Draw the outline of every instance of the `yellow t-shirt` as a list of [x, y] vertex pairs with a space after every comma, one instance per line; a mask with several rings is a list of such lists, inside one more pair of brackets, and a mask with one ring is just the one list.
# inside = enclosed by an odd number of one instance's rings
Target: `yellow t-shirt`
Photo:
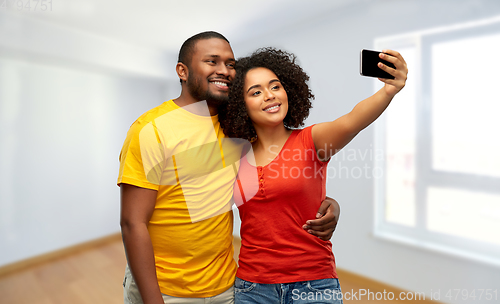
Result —
[[[209, 116], [207, 106], [205, 115], [197, 115], [189, 111], [189, 106], [181, 108], [170, 100], [144, 114], [131, 126], [121, 151], [118, 184], [124, 183], [158, 191], [156, 205], [148, 226], [154, 250], [157, 276], [161, 292], [168, 295], [180, 297], [210, 297], [226, 291], [234, 282], [237, 267], [233, 257], [232, 235], [233, 217], [231, 210], [232, 200], [232, 190], [239, 163], [241, 145], [225, 138], [216, 116]], [[203, 101], [196, 104], [198, 110], [207, 105]]]

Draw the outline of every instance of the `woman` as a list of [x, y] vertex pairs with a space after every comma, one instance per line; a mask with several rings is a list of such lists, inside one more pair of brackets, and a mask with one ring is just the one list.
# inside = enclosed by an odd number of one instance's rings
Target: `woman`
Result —
[[[311, 217], [325, 196], [326, 168], [330, 158], [377, 118], [385, 109], [395, 95], [404, 87], [407, 74], [406, 64], [400, 53], [390, 50], [383, 51], [381, 58], [395, 64], [396, 70], [379, 63], [379, 67], [396, 78], [392, 80], [381, 79], [385, 86], [372, 96], [358, 103], [351, 112], [331, 122], [321, 123], [298, 130], [308, 115], [313, 97], [307, 83], [309, 77], [295, 62], [295, 55], [271, 48], [256, 50], [251, 56], [239, 59], [236, 65], [236, 77], [232, 84], [228, 106], [219, 113], [221, 124], [226, 136], [251, 140], [252, 148], [242, 160], [239, 172], [239, 179], [235, 187], [235, 199], [240, 212], [242, 245], [239, 258], [239, 267], [235, 284], [235, 303], [342, 303], [342, 297], [335, 267], [335, 262], [330, 242], [319, 239], [302, 230], [300, 223]], [[254, 197], [244, 197], [250, 191], [241, 191], [250, 187], [257, 177], [258, 188]]]

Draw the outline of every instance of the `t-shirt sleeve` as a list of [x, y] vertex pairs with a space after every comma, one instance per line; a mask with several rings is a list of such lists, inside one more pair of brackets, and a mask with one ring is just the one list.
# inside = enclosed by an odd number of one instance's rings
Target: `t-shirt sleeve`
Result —
[[162, 144], [159, 138], [158, 131], [154, 122], [144, 122], [137, 120], [131, 127], [128, 132], [120, 154], [120, 163], [119, 174], [117, 184], [124, 183], [148, 189], [158, 190], [162, 175], [165, 157]]
[[318, 156], [317, 157], [317, 152], [312, 136], [312, 129], [314, 125], [311, 125], [301, 130], [300, 135], [299, 135], [301, 139], [303, 146], [304, 144], [305, 149], [310, 150], [310, 149], [314, 151], [314, 153], [310, 153], [314, 155], [314, 161], [315, 161], [322, 164], [326, 164], [328, 163], [330, 159], [329, 159], [325, 161], [320, 160]]

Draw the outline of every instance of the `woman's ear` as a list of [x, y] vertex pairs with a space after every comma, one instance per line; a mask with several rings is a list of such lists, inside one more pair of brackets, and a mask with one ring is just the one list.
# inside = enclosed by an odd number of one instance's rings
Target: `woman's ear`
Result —
[[178, 75], [178, 77], [182, 80], [180, 81], [186, 82], [188, 78], [188, 72], [189, 74], [188, 68], [186, 65], [180, 62], [176, 64], [176, 71]]

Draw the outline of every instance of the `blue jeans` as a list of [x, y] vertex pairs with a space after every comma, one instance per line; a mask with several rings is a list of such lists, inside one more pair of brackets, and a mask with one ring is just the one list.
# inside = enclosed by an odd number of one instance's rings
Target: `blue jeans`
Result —
[[265, 284], [253, 283], [236, 277], [235, 286], [235, 304], [300, 304], [321, 304], [325, 303], [334, 304], [342, 304], [342, 294], [338, 279], [325, 279], [299, 282], [276, 284]]

